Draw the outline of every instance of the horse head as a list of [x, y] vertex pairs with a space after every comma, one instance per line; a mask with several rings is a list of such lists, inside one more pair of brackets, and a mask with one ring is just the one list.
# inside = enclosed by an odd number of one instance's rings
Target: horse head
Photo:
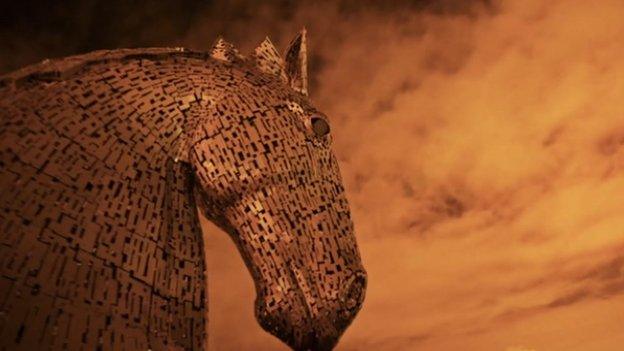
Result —
[[304, 30], [292, 42], [283, 60], [268, 38], [246, 59], [229, 43], [219, 39], [211, 54], [224, 68], [216, 79], [219, 91], [206, 108], [202, 120], [193, 131], [189, 158], [197, 178], [196, 197], [205, 215], [230, 234], [254, 279], [257, 296], [255, 306], [256, 317], [263, 328], [297, 350], [330, 350], [358, 312], [363, 301], [366, 284], [366, 274], [360, 259], [349, 208], [336, 159], [331, 149], [332, 137], [328, 117], [312, 105], [307, 94], [306, 49]]

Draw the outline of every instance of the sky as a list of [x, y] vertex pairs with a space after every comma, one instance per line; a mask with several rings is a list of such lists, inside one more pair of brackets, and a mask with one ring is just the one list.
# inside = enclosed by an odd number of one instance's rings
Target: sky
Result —
[[[334, 144], [350, 202], [363, 261], [370, 279], [363, 309], [337, 346], [338, 351], [375, 350], [620, 351], [624, 342], [624, 197], [624, 73], [624, 2], [612, 0], [494, 1], [397, 1], [269, 2], [233, 1], [191, 2], [114, 2], [110, 7], [97, 0], [87, 0], [73, 7], [45, 9], [32, 5], [14, 5], [11, 11], [22, 14], [0, 28], [1, 72], [46, 58], [121, 46], [183, 46], [206, 51], [219, 33], [248, 53], [267, 35], [282, 49], [304, 24], [309, 33], [311, 100], [331, 119]], [[228, 236], [203, 219], [207, 248], [210, 308], [209, 341], [211, 350], [288, 350], [278, 340], [262, 331], [253, 316], [254, 285]], [[99, 19], [101, 11], [108, 11], [109, 22]]]

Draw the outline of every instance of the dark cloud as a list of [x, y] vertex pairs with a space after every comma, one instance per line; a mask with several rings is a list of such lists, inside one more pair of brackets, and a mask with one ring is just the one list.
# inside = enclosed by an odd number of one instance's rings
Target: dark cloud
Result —
[[453, 1], [408, 0], [376, 1], [371, 0], [361, 1], [303, 1], [281, 0], [262, 1], [238, 0], [231, 1], [167, 0], [136, 0], [132, 1], [116, 0], [69, 0], [60, 2], [26, 1], [3, 2], [0, 25], [0, 46], [5, 54], [0, 62], [0, 72], [6, 72], [46, 58], [59, 57], [101, 49], [126, 47], [169, 46], [196, 46], [200, 49], [206, 49], [219, 34], [233, 41], [249, 44], [250, 38], [260, 39], [265, 35], [272, 35], [281, 38], [284, 24], [290, 24], [298, 11], [303, 8], [311, 14], [303, 23], [291, 23], [295, 26], [314, 25], [315, 17], [321, 15], [324, 8], [333, 8], [340, 17], [347, 17], [363, 12], [374, 12], [394, 19], [398, 13], [407, 14], [418, 11], [446, 14], [472, 13], [477, 6], [495, 8], [489, 0]]
[[529, 283], [520, 288], [515, 288], [506, 293], [515, 294], [551, 288], [555, 286], [563, 286], [566, 291], [544, 303], [530, 306], [513, 307], [499, 314], [493, 319], [493, 323], [497, 325], [502, 322], [510, 322], [548, 312], [553, 309], [558, 309], [594, 300], [606, 300], [624, 294], [624, 256], [619, 255], [606, 260], [600, 261], [604, 253], [600, 253], [592, 258], [600, 263], [595, 263], [589, 268], [570, 267], [566, 270], [551, 272], [550, 276], [546, 276]]

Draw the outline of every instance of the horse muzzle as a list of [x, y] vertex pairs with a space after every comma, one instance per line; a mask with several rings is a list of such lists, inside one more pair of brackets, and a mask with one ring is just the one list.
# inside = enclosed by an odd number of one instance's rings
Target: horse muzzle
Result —
[[326, 301], [314, 299], [306, 291], [300, 290], [283, 293], [275, 293], [259, 296], [256, 302], [256, 316], [263, 329], [277, 337], [296, 351], [325, 351], [332, 350], [343, 333], [351, 323], [360, 309], [364, 299], [367, 277], [363, 270], [354, 274], [345, 286], [340, 289], [335, 300]]

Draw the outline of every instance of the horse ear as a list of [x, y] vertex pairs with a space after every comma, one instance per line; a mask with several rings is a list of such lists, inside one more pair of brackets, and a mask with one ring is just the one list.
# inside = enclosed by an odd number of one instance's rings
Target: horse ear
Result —
[[210, 56], [215, 59], [229, 62], [233, 62], [237, 60], [242, 59], [243, 57], [234, 46], [234, 45], [224, 40], [223, 38], [219, 37], [213, 46], [211, 50]]
[[288, 82], [285, 70], [284, 62], [280, 55], [268, 37], [266, 37], [259, 46], [255, 48], [252, 58], [258, 68], [263, 72], [275, 75], [284, 80], [284, 82]]
[[307, 86], [307, 70], [306, 37], [306, 31], [304, 27], [290, 44], [286, 52], [285, 58], [286, 62], [286, 73], [288, 82], [293, 89], [307, 96], [308, 95]]

